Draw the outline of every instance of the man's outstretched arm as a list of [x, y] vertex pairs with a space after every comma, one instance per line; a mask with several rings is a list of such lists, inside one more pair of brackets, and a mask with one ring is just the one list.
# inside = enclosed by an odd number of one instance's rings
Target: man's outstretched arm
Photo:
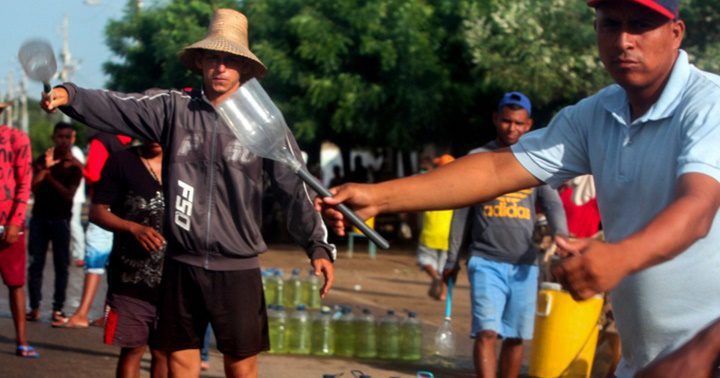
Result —
[[347, 184], [331, 189], [334, 198], [316, 199], [316, 210], [322, 211], [329, 224], [340, 235], [344, 235], [345, 222], [342, 214], [332, 207], [340, 203], [344, 203], [355, 210], [361, 218], [366, 219], [379, 213], [453, 209], [485, 201], [509, 192], [536, 186], [542, 183], [522, 166], [508, 148], [493, 151], [473, 154], [462, 158], [425, 174], [398, 179], [376, 184]]

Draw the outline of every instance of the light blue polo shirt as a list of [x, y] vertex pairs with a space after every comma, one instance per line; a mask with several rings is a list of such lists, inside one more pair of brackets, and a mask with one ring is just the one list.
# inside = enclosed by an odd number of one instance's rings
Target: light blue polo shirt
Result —
[[[598, 201], [607, 240], [612, 242], [621, 240], [640, 230], [673, 201], [677, 178], [686, 173], [701, 173], [720, 181], [720, 77], [701, 71], [689, 64], [687, 54], [681, 50], [668, 82], [659, 100], [641, 117], [631, 122], [626, 92], [619, 85], [612, 85], [572, 106], [563, 109], [546, 128], [525, 135], [512, 149], [519, 162], [537, 178], [555, 187], [578, 175], [591, 174], [595, 177]], [[657, 357], [675, 349], [720, 316], [720, 215], [716, 214], [710, 233], [672, 260], [627, 277], [612, 293], [612, 300], [623, 347], [623, 359], [617, 371], [618, 377], [630, 376]]]

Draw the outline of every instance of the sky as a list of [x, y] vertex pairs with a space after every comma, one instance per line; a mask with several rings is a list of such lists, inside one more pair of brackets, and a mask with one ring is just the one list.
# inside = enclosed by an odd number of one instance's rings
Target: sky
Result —
[[[120, 19], [127, 0], [2, 0], [3, 4], [2, 11], [5, 16], [2, 25], [4, 30], [0, 44], [0, 98], [8, 94], [8, 76], [12, 73], [17, 86], [23, 73], [17, 57], [19, 48], [25, 40], [33, 38], [43, 38], [48, 40], [55, 50], [59, 71], [61, 67], [59, 53], [62, 48], [63, 33], [62, 28], [64, 15], [69, 17], [69, 49], [74, 59], [81, 62], [72, 80], [81, 86], [91, 88], [102, 88], [108, 79], [102, 70], [102, 63], [112, 59], [112, 55], [105, 43], [105, 26], [110, 19]], [[29, 82], [29, 97], [38, 98], [42, 88], [40, 83]], [[59, 78], [52, 80], [53, 85], [59, 84]]]

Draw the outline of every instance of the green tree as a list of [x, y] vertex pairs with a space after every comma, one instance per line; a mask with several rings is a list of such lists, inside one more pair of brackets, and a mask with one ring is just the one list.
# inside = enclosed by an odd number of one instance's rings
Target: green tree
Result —
[[305, 142], [329, 139], [339, 144], [344, 151], [356, 146], [389, 146], [404, 150], [416, 148], [419, 143], [430, 141], [443, 122], [442, 116], [444, 100], [450, 87], [450, 67], [438, 53], [449, 35], [438, 21], [436, 7], [423, 0], [319, 0], [311, 2], [300, 0], [248, 0], [245, 8], [250, 20], [252, 47], [268, 66], [269, 72], [263, 83], [295, 129], [296, 137]]
[[702, 69], [708, 70], [716, 73], [720, 73], [720, 0], [686, 0], [681, 8], [681, 17], [686, 23], [687, 31], [684, 46], [690, 54], [695, 63]]
[[180, 88], [199, 85], [198, 76], [185, 69], [178, 60], [178, 54], [182, 48], [204, 36], [214, 9], [225, 7], [237, 8], [239, 1], [223, 0], [175, 0], [168, 2], [156, 2], [141, 10], [137, 9], [136, 2], [131, 0], [127, 4], [122, 19], [110, 21], [106, 27], [106, 43], [117, 59], [104, 63], [103, 69], [110, 77], [107, 87], [116, 90], [130, 92], [141, 91], [151, 87]]
[[593, 12], [584, 1], [570, 0], [487, 0], [467, 4], [465, 33], [473, 61], [479, 71], [477, 77], [489, 92], [496, 87], [504, 91], [517, 89], [525, 92], [539, 108], [576, 100], [600, 88], [609, 81], [597, 56], [593, 28]]

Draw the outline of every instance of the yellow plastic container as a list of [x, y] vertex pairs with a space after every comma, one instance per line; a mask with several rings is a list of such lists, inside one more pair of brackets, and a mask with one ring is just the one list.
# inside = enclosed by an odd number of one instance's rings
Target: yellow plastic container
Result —
[[540, 284], [535, 321], [534, 335], [530, 350], [530, 357], [529, 376], [547, 378], [554, 377], [590, 377], [599, 331], [599, 321], [603, 304], [603, 296], [597, 296], [587, 300], [579, 302], [575, 301], [568, 292], [562, 290], [559, 284], [547, 282]]

